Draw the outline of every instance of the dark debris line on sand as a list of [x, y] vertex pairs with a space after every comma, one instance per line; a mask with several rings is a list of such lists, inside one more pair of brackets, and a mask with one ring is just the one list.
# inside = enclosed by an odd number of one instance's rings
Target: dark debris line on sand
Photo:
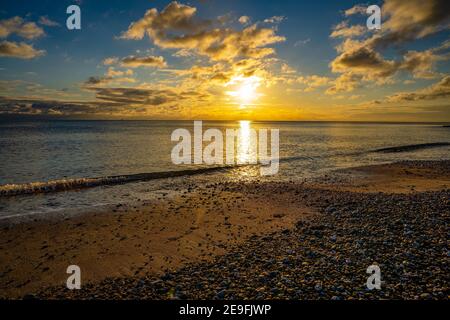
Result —
[[391, 147], [379, 149], [374, 150], [373, 152], [380, 153], [389, 153], [404, 152], [425, 149], [450, 146], [450, 142], [437, 142], [435, 143], [429, 143], [410, 145]]
[[[97, 284], [86, 284], [81, 290], [69, 291], [61, 287], [48, 289], [38, 294], [40, 298], [112, 299], [383, 299], [448, 299], [449, 254], [447, 240], [450, 205], [450, 190], [403, 195], [373, 194], [360, 194], [345, 192], [312, 190], [293, 184], [281, 187], [261, 185], [259, 192], [292, 192], [298, 201], [318, 208], [321, 213], [306, 221], [298, 222], [295, 229], [258, 237], [254, 237], [225, 256], [218, 257], [211, 263], [193, 263], [181, 269], [158, 278], [152, 276], [136, 278], [109, 278]], [[382, 289], [370, 291], [366, 288], [367, 266], [377, 264], [381, 267]]]

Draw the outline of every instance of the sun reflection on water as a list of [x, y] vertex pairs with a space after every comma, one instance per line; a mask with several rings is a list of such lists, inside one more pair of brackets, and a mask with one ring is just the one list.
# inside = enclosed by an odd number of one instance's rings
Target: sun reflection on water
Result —
[[257, 142], [256, 131], [251, 128], [251, 122], [246, 120], [242, 120], [244, 121], [239, 121], [240, 128], [239, 129], [239, 141], [237, 151], [237, 156], [238, 164], [249, 163], [255, 163], [257, 159]]

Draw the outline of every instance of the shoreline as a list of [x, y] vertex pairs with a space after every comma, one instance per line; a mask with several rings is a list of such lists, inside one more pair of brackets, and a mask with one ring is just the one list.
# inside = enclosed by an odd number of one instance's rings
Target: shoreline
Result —
[[5, 225], [1, 228], [0, 247], [5, 254], [0, 263], [0, 270], [6, 270], [0, 274], [0, 297], [19, 297], [43, 287], [53, 286], [57, 283], [65, 284], [67, 266], [75, 264], [82, 268], [84, 282], [97, 282], [111, 276], [132, 276], [145, 273], [160, 274], [181, 266], [190, 261], [206, 261], [217, 255], [223, 254], [232, 247], [243, 242], [252, 236], [259, 235], [294, 226], [298, 219], [315, 213], [310, 209], [291, 205], [282, 197], [264, 198], [257, 194], [245, 194], [234, 185], [225, 184], [209, 185], [200, 188], [192, 186], [172, 197], [162, 196], [158, 199], [142, 201], [139, 206], [120, 204], [110, 211], [95, 213], [86, 213], [60, 220], [56, 218]]
[[[307, 184], [274, 182], [237, 184], [219, 183], [189, 190], [170, 200], [149, 201], [138, 207], [121, 206], [108, 213], [88, 214], [62, 221], [26, 223], [3, 228], [0, 239], [2, 251], [6, 253], [1, 265], [0, 288], [2, 298], [18, 298], [31, 295], [40, 298], [93, 298], [208, 299], [244, 298], [317, 299], [326, 298], [347, 299], [396, 298], [419, 299], [423, 298], [448, 299], [446, 280], [448, 256], [439, 257], [445, 252], [445, 228], [448, 221], [448, 200], [450, 193], [450, 161], [412, 161], [342, 170], [317, 182]], [[386, 290], [370, 292], [364, 289], [365, 268], [373, 263], [379, 264], [384, 271], [387, 267]], [[77, 262], [82, 270], [82, 291], [65, 290], [66, 267]], [[428, 282], [433, 284], [433, 290], [424, 290], [419, 275], [424, 272], [428, 265], [438, 270]], [[402, 281], [403, 274], [420, 280], [417, 289]], [[398, 256], [415, 258], [419, 263], [409, 269]], [[376, 259], [375, 248], [380, 246], [380, 258]], [[412, 208], [417, 212], [416, 216], [406, 211]], [[385, 227], [378, 230], [380, 237], [376, 234], [378, 224]], [[393, 256], [390, 251], [402, 249]]]
[[[89, 177], [77, 177], [60, 179], [45, 181], [39, 181], [24, 183], [12, 183], [0, 185], [0, 198], [23, 195], [46, 193], [55, 193], [63, 191], [78, 191], [84, 189], [102, 186], [115, 185], [137, 182], [145, 182], [160, 179], [199, 175], [217, 172], [223, 172], [244, 167], [250, 167], [259, 166], [256, 164], [241, 164], [227, 165], [224, 164], [216, 166], [202, 167], [196, 169], [188, 168], [180, 170], [162, 171], [105, 176]], [[413, 144], [370, 150], [360, 153], [397, 153], [427, 149], [447, 147], [450, 146], [450, 142], [434, 142], [432, 143]], [[280, 158], [280, 162], [289, 161], [296, 157]], [[260, 165], [260, 169], [264, 167]]]

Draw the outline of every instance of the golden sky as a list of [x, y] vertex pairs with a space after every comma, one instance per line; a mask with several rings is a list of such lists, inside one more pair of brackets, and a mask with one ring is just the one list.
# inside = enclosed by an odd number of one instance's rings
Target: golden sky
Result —
[[[84, 27], [76, 34], [65, 29], [65, 16], [57, 16], [55, 12], [40, 12], [40, 7], [18, 8], [10, 1], [0, 16], [0, 115], [59, 117], [72, 118], [266, 120], [435, 121], [450, 121], [449, 28], [449, 2], [442, 0], [385, 0], [382, 5], [382, 30], [369, 30], [366, 26], [366, 6], [356, 2], [351, 6], [327, 2], [310, 5], [300, 1], [279, 3], [277, 7], [253, 2], [230, 2], [229, 7], [221, 7], [217, 1], [202, 1], [193, 3], [132, 1], [122, 4], [123, 8], [103, 8], [99, 5], [81, 4]], [[22, 10], [36, 14], [21, 15]]]

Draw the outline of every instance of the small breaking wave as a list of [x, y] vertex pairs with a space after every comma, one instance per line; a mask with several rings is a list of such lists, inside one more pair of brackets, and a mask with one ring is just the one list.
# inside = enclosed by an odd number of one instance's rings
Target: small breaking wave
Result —
[[160, 179], [184, 176], [189, 176], [209, 173], [236, 168], [236, 166], [221, 166], [219, 167], [212, 167], [196, 169], [175, 171], [158, 172], [134, 174], [129, 175], [111, 176], [92, 178], [83, 178], [63, 179], [44, 182], [36, 182], [20, 184], [9, 184], [0, 186], [0, 196], [11, 196], [31, 194], [42, 193], [47, 193], [72, 190], [77, 189], [90, 188], [99, 186], [123, 184], [126, 183], [147, 181], [156, 179]]
[[383, 148], [374, 150], [371, 152], [382, 153], [393, 153], [402, 152], [413, 151], [423, 149], [435, 148], [440, 147], [450, 146], [450, 143], [446, 142], [440, 142], [436, 143], [428, 143], [420, 144], [408, 145], [393, 147]]

